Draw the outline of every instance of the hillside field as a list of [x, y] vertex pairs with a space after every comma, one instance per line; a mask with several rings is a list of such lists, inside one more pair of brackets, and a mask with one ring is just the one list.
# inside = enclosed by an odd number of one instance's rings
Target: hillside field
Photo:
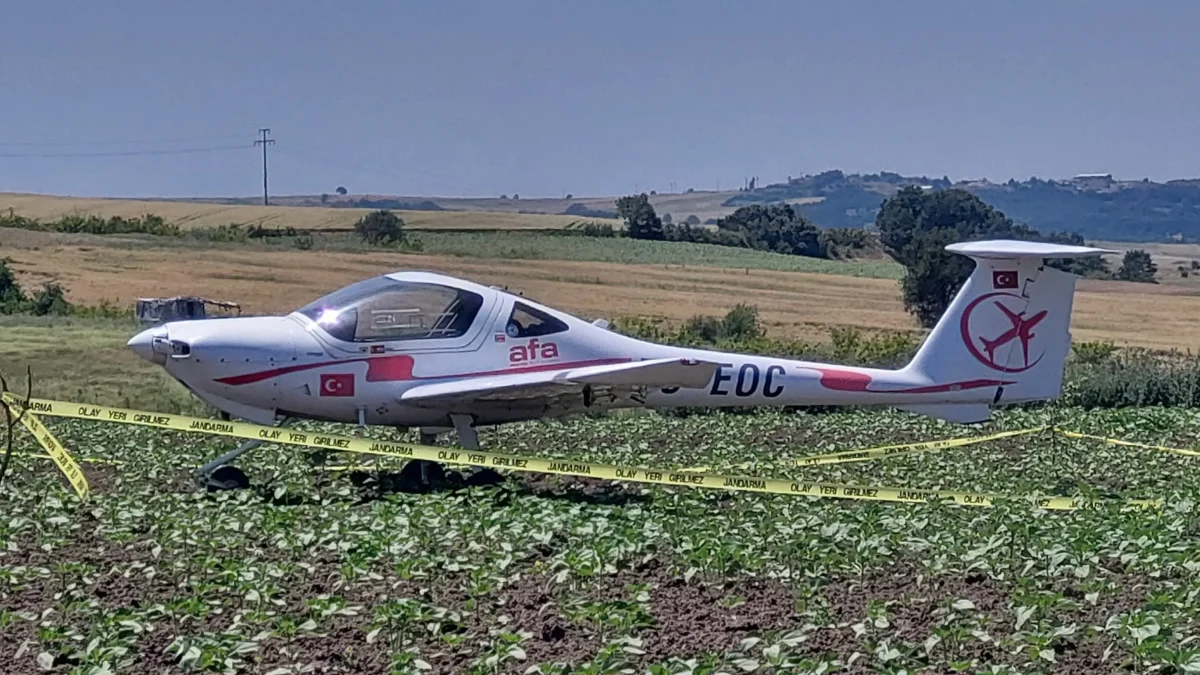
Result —
[[[271, 227], [292, 227], [298, 229], [349, 229], [372, 209], [216, 204], [192, 202], [91, 199], [40, 195], [0, 193], [0, 212], [8, 212], [42, 220], [54, 220], [73, 213], [130, 217], [155, 214], [186, 229], [216, 227], [233, 223]], [[460, 229], [484, 230], [559, 229], [582, 219], [576, 216], [478, 211], [397, 211], [408, 227], [415, 230]]]
[[[850, 326], [871, 330], [918, 330], [914, 320], [902, 307], [897, 279], [836, 274], [837, 263], [828, 263], [823, 273], [677, 264], [627, 264], [608, 262], [410, 254], [376, 251], [305, 251], [256, 246], [192, 248], [181, 246], [141, 246], [98, 237], [86, 238], [28, 232], [0, 231], [0, 257], [10, 257], [22, 283], [34, 284], [53, 279], [63, 285], [73, 303], [92, 304], [105, 300], [130, 307], [137, 297], [195, 294], [242, 303], [248, 312], [285, 312], [355, 280], [400, 269], [428, 269], [508, 287], [559, 308], [588, 317], [629, 315], [658, 316], [677, 323], [699, 314], [722, 314], [741, 301], [757, 305], [770, 333], [823, 340], [830, 326]], [[1076, 340], [1110, 340], [1120, 345], [1200, 350], [1193, 317], [1200, 316], [1200, 290], [1181, 286], [1083, 280], [1079, 282], [1071, 329]], [[641, 242], [667, 251], [674, 245], [661, 242]]]

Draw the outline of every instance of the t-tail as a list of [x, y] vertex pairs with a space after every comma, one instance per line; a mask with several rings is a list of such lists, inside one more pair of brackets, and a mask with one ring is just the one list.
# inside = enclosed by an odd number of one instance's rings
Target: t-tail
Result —
[[984, 421], [990, 416], [990, 406], [1058, 398], [1061, 392], [1065, 362], [1071, 350], [1070, 324], [1076, 276], [1046, 265], [1046, 260], [1097, 256], [1114, 251], [1090, 247], [1010, 240], [991, 240], [948, 245], [949, 251], [971, 257], [977, 265], [912, 360], [901, 372], [907, 377], [937, 385], [968, 385], [982, 398], [967, 402], [900, 406], [906, 410], [958, 422]]

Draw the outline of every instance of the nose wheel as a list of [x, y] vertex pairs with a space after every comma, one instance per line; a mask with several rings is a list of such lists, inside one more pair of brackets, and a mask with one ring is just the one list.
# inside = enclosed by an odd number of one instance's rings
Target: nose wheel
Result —
[[250, 484], [248, 476], [240, 469], [233, 466], [226, 465], [219, 467], [203, 479], [204, 487], [210, 492], [245, 489], [249, 488]]
[[[229, 464], [248, 452], [261, 446], [265, 441], [259, 440], [247, 440], [239, 445], [236, 449], [218, 457], [197, 469], [193, 476], [198, 485], [210, 492], [245, 489], [250, 487], [249, 477], [240, 469]], [[277, 425], [282, 428], [292, 422], [292, 418], [286, 418]]]

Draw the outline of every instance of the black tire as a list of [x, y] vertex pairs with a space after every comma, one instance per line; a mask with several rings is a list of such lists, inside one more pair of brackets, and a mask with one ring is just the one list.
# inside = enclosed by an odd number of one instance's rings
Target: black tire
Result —
[[250, 485], [250, 481], [244, 472], [239, 468], [232, 466], [220, 466], [207, 477], [206, 486], [209, 492], [228, 490], [248, 489]]
[[504, 482], [504, 477], [493, 469], [488, 468], [484, 468], [470, 475], [466, 480], [466, 484], [471, 487], [479, 487], [499, 485]]
[[437, 462], [422, 460], [411, 460], [405, 464], [399, 473], [399, 480], [403, 490], [410, 491], [424, 491], [440, 484], [445, 481], [445, 470], [443, 465]]

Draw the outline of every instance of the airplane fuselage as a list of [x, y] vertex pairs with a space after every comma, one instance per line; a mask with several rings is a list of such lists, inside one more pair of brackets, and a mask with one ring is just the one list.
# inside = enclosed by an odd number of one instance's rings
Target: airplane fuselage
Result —
[[1100, 255], [1103, 249], [1032, 242], [1002, 240], [952, 244], [947, 249], [974, 258], [976, 267], [908, 364], [891, 371], [657, 344], [629, 337], [507, 291], [434, 272], [396, 272], [354, 282], [317, 299], [286, 315], [173, 322], [141, 332], [128, 343], [140, 357], [160, 365], [207, 403], [233, 416], [266, 424], [283, 417], [402, 427], [449, 428], [471, 436], [471, 427], [557, 417], [616, 408], [872, 405], [893, 407], [961, 423], [984, 421], [996, 404], [1055, 399], [1061, 390], [1063, 367], [1071, 348], [1069, 327], [1075, 276], [1046, 266], [1045, 259]]
[[1001, 385], [1002, 378], [937, 385], [913, 379], [894, 371], [844, 367], [784, 359], [669, 346], [637, 340], [584, 322], [559, 335], [514, 338], [492, 330], [480, 332], [480, 339], [453, 349], [377, 343], [350, 354], [298, 316], [183, 321], [160, 329], [178, 352], [163, 359], [166, 370], [206, 402], [233, 415], [265, 423], [277, 416], [405, 427], [449, 427], [447, 409], [402, 403], [401, 396], [411, 388], [433, 383], [673, 357], [715, 361], [721, 365], [703, 388], [648, 388], [629, 399], [586, 402], [582, 396], [546, 401], [499, 401], [473, 407], [471, 414], [478, 425], [548, 418], [584, 412], [597, 405], [609, 408], [702, 406], [713, 407], [931, 403], [952, 402], [975, 393], [972, 389]]

